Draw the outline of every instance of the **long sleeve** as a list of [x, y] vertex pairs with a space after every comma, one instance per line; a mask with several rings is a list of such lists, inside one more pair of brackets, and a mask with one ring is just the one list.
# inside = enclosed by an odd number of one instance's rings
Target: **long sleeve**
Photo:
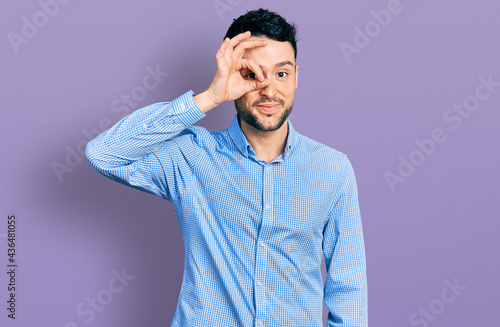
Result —
[[368, 327], [367, 283], [365, 251], [363, 234], [356, 181], [352, 165], [345, 155], [344, 173], [338, 186], [335, 197], [326, 220], [323, 235], [323, 245], [327, 274], [324, 291], [324, 298], [329, 311], [327, 327]]
[[185, 129], [206, 115], [197, 107], [193, 100], [194, 93], [190, 90], [172, 101], [152, 104], [136, 110], [123, 118], [110, 128], [99, 135], [88, 143], [86, 147], [86, 156], [91, 165], [98, 170], [101, 174], [118, 182], [149, 193], [157, 195], [170, 201], [180, 196], [188, 188], [192, 173], [200, 148], [194, 132], [190, 132]]

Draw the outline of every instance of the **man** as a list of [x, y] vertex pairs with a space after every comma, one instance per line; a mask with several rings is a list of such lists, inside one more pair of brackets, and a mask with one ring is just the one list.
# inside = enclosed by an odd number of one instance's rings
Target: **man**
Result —
[[[183, 237], [185, 249], [184, 277], [172, 326], [192, 327], [207, 326], [322, 326], [323, 296], [329, 310], [328, 326], [367, 327], [367, 290], [365, 253], [356, 182], [352, 166], [345, 154], [302, 135], [295, 130], [288, 118], [291, 110], [298, 81], [298, 67], [296, 63], [296, 29], [276, 13], [260, 9], [251, 11], [235, 20], [216, 54], [217, 71], [208, 88], [199, 95], [189, 91], [170, 102], [156, 103], [137, 110], [87, 144], [86, 153], [89, 162], [102, 174], [118, 182], [169, 200], [174, 206]], [[215, 131], [192, 125], [221, 103], [234, 100], [237, 113], [228, 129]], [[323, 250], [328, 273], [324, 287], [321, 272]]]

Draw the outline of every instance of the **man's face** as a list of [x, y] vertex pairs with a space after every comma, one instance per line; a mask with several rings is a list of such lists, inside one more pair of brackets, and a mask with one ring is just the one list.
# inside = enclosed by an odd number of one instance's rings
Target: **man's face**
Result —
[[[252, 59], [262, 70], [265, 78], [270, 80], [270, 84], [264, 88], [254, 91], [250, 91], [235, 101], [236, 110], [241, 121], [251, 126], [260, 131], [273, 131], [279, 129], [286, 120], [292, 109], [294, 99], [294, 95], [298, 82], [298, 66], [295, 65], [294, 52], [292, 45], [288, 42], [281, 42], [265, 38], [268, 42], [266, 46], [246, 50], [243, 59]], [[256, 79], [256, 75], [251, 71], [246, 68], [240, 71], [244, 79], [251, 80]], [[243, 42], [252, 40], [263, 37], [252, 36]]]

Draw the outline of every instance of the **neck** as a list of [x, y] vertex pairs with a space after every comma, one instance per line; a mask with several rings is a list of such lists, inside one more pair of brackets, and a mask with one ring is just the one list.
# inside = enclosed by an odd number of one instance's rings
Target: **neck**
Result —
[[269, 163], [284, 152], [288, 135], [288, 120], [285, 121], [280, 128], [274, 131], [261, 131], [241, 120], [238, 120], [242, 131], [256, 153], [257, 157]]

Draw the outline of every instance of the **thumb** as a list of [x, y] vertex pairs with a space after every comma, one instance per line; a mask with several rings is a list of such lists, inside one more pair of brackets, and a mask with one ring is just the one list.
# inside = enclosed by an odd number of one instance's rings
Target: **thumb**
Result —
[[256, 80], [250, 82], [250, 83], [251, 90], [256, 90], [261, 89], [266, 87], [270, 84], [270, 80], [268, 79], [263, 80], [265, 81], [259, 81], [258, 79], [254, 79]]

